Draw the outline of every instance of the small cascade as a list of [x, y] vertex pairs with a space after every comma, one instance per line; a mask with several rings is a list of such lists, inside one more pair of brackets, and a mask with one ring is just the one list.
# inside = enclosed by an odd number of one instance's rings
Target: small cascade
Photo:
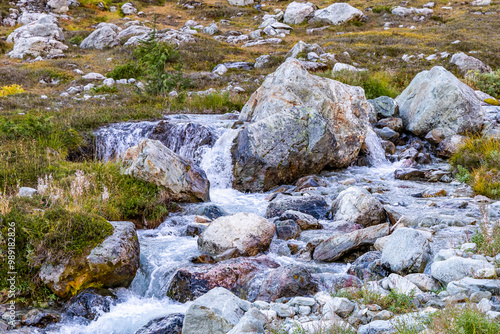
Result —
[[232, 188], [232, 184], [233, 178], [232, 169], [231, 146], [239, 131], [234, 129], [227, 129], [215, 143], [213, 147], [204, 154], [200, 166], [206, 173], [211, 184], [211, 188], [220, 189], [227, 189]]
[[373, 167], [377, 167], [389, 165], [389, 163], [385, 155], [385, 151], [381, 144], [381, 140], [371, 127], [367, 131], [366, 139], [365, 137], [365, 143], [368, 149], [369, 155], [369, 162]]
[[149, 137], [159, 122], [154, 122], [144, 121], [142, 122], [131, 122], [117, 123], [101, 128], [94, 132], [96, 139], [96, 155], [98, 159], [106, 162], [116, 158], [121, 158], [127, 149], [138, 144], [141, 141]]

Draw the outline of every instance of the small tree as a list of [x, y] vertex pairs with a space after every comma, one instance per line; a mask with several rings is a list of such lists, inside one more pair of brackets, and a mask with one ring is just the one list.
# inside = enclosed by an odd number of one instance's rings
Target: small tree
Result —
[[[182, 66], [179, 53], [170, 43], [163, 43], [157, 40], [156, 17], [155, 18], [153, 31], [147, 39], [140, 42], [139, 46], [133, 51], [138, 60], [140, 66], [144, 68], [145, 74], [149, 81], [145, 91], [152, 95], [160, 95], [164, 96], [174, 89], [180, 90], [186, 87], [188, 81], [183, 77]], [[168, 63], [173, 65], [173, 71], [167, 71], [166, 67]]]

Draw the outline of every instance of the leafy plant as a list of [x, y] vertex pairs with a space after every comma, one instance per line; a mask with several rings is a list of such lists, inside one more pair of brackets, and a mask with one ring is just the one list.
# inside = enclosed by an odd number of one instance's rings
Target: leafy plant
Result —
[[431, 320], [427, 330], [432, 333], [447, 334], [463, 333], [466, 334], [495, 334], [500, 332], [500, 323], [492, 320], [473, 306], [467, 304], [465, 307], [453, 306], [449, 305], [444, 309], [439, 311], [430, 316]]
[[24, 93], [25, 91], [20, 85], [14, 84], [13, 85], [7, 86], [3, 86], [1, 90], [0, 91], [0, 97], [17, 94]]
[[492, 72], [486, 73], [473, 72], [469, 72], [466, 78], [466, 82], [470, 85], [477, 89], [498, 99], [500, 98], [500, 69]]
[[106, 77], [115, 79], [115, 80], [135, 78], [138, 78], [142, 76], [143, 69], [136, 64], [132, 62], [131, 62], [124, 65], [120, 65], [116, 66], [115, 67], [112, 71], [107, 73]]

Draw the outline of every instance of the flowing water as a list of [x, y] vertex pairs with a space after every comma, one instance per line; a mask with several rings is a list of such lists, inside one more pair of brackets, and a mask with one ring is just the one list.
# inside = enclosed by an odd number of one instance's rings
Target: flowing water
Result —
[[[199, 255], [196, 239], [185, 234], [186, 226], [193, 221], [195, 209], [203, 204], [185, 204], [185, 213], [171, 216], [155, 230], [138, 230], [138, 234], [141, 248], [140, 267], [134, 280], [128, 289], [117, 289], [118, 303], [111, 310], [90, 323], [77, 320], [65, 320], [51, 328], [47, 333], [103, 333], [132, 334], [151, 320], [172, 313], [184, 313], [189, 306], [189, 302], [184, 304], [173, 301], [165, 295], [170, 282], [178, 267], [192, 266], [188, 259]], [[383, 203], [398, 207], [410, 215], [424, 212], [429, 215], [448, 215], [452, 218], [456, 212], [456, 204], [464, 200], [459, 197], [442, 199], [417, 198], [411, 195], [430, 189], [445, 189], [450, 193], [463, 186], [453, 183], [428, 184], [428, 183], [394, 180], [394, 171], [400, 164], [391, 164], [387, 161], [379, 139], [374, 132], [370, 131], [366, 140], [372, 167], [351, 167], [341, 172], [323, 172], [320, 177], [329, 185], [312, 190], [312, 194], [319, 194], [332, 201], [338, 192], [348, 187], [338, 182], [348, 180], [355, 185], [368, 187]], [[199, 155], [199, 164], [206, 172], [211, 184], [210, 195], [212, 202], [230, 214], [241, 212], [251, 212], [264, 216], [268, 202], [265, 198], [270, 194], [260, 193], [242, 193], [231, 188], [232, 172], [230, 149], [238, 130], [231, 129], [232, 122], [223, 116], [183, 116], [169, 117], [167, 121], [175, 125], [174, 137], [184, 133], [189, 124], [202, 125], [205, 130], [204, 135], [215, 137], [216, 141], [204, 141], [194, 135], [189, 138], [205, 144], [195, 147], [185, 140], [167, 139], [177, 151], [192, 157]], [[136, 123], [123, 123], [111, 125], [96, 132], [98, 156], [104, 160], [122, 156], [126, 149], [153, 135], [159, 122], [140, 122]], [[348, 265], [336, 263], [299, 262], [290, 252], [284, 241], [274, 239], [267, 256], [282, 264], [291, 264], [298, 263], [309, 266], [317, 273], [341, 273], [347, 270]], [[451, 236], [455, 237], [457, 227], [450, 224], [440, 231], [442, 242], [441, 248], [449, 246]], [[322, 221], [326, 229], [302, 232], [304, 236], [328, 233], [331, 222]], [[466, 212], [472, 216], [476, 214], [476, 208], [472, 208]]]

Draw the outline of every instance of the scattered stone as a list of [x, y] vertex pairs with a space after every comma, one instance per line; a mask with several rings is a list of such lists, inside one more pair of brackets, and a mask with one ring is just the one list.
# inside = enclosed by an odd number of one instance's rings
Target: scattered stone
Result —
[[429, 242], [419, 231], [408, 228], [397, 228], [392, 234], [388, 241], [384, 246], [381, 259], [382, 265], [388, 267], [392, 272], [400, 274], [419, 273], [423, 272], [430, 257], [430, 249]]
[[334, 220], [338, 221], [341, 220], [349, 221], [366, 227], [379, 224], [386, 221], [386, 215], [382, 204], [364, 188], [353, 186], [341, 192], [333, 203], [331, 208], [331, 212]]
[[314, 4], [309, 2], [305, 3], [299, 2], [294, 1], [288, 5], [284, 13], [283, 22], [287, 24], [300, 24], [312, 16], [314, 12], [317, 8]]
[[468, 276], [472, 276], [474, 272], [480, 269], [487, 268], [494, 268], [493, 265], [486, 261], [480, 260], [476, 260], [468, 258], [454, 256], [443, 261], [435, 262], [431, 265], [431, 274], [434, 278], [438, 280], [444, 284], [448, 284], [449, 282], [456, 281]]
[[480, 73], [490, 72], [493, 70], [478, 59], [471, 56], [469, 56], [462, 52], [454, 54], [450, 59], [450, 63], [455, 65], [461, 70], [462, 74], [466, 74], [470, 71], [477, 71]]
[[362, 11], [359, 10], [346, 3], [335, 3], [325, 8], [317, 10], [314, 12], [313, 16], [310, 20], [310, 22], [321, 22], [329, 24], [338, 25], [357, 19], [362, 19], [363, 15]]

